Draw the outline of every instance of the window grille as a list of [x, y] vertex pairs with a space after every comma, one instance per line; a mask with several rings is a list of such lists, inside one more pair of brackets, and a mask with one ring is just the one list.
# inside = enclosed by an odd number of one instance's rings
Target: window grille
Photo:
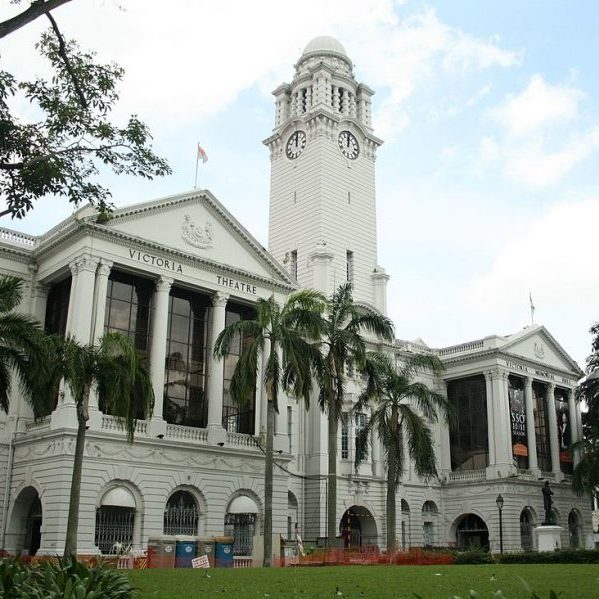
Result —
[[346, 280], [351, 283], [354, 279], [354, 255], [353, 251], [346, 251]]
[[190, 493], [183, 491], [178, 491], [171, 496], [168, 501], [164, 513], [164, 525], [163, 529], [165, 535], [181, 535], [196, 536], [198, 532], [199, 515], [197, 506], [193, 497]]
[[293, 415], [292, 406], [287, 406], [287, 424], [288, 446], [288, 452], [292, 454], [293, 446], [292, 439], [292, 435]]
[[290, 252], [290, 275], [297, 280], [298, 272], [298, 254], [297, 250], [294, 250]]
[[225, 529], [224, 531], [226, 536], [233, 536], [234, 540], [234, 545], [233, 550], [234, 556], [251, 556], [253, 548], [253, 539], [255, 531], [256, 514], [226, 514], [225, 519]]
[[130, 547], [133, 543], [133, 538], [135, 509], [116, 506], [102, 506], [96, 511], [95, 543], [102, 554], [115, 554], [121, 548], [125, 548]]
[[[356, 452], [359, 448], [359, 444], [361, 443], [360, 438], [360, 434], [362, 430], [366, 427], [367, 421], [367, 414], [359, 412], [355, 414], [355, 442]], [[368, 460], [368, 452], [365, 457], [365, 460]]]

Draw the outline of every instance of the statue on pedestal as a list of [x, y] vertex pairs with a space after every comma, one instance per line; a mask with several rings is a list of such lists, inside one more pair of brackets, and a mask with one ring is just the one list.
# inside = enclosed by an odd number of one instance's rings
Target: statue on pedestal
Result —
[[553, 525], [552, 518], [551, 510], [552, 504], [552, 500], [551, 496], [554, 495], [549, 486], [549, 481], [545, 481], [544, 485], [542, 489], [544, 505], [545, 518], [542, 525]]

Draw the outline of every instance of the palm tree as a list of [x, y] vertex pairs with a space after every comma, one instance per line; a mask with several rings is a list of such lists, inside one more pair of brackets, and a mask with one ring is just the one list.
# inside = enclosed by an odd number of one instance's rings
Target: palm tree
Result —
[[382, 443], [387, 472], [386, 516], [387, 536], [387, 551], [390, 556], [396, 549], [396, 493], [403, 471], [404, 458], [403, 439], [406, 439], [408, 453], [418, 475], [429, 478], [437, 475], [433, 436], [428, 424], [438, 420], [439, 412], [449, 418], [450, 406], [445, 396], [432, 390], [424, 383], [413, 380], [419, 373], [427, 371], [436, 374], [444, 368], [440, 360], [434, 355], [417, 354], [407, 357], [399, 368], [395, 367], [389, 354], [374, 353], [368, 355], [364, 372], [367, 377], [366, 386], [355, 407], [355, 411], [362, 411], [371, 406], [371, 414], [366, 426], [360, 431], [356, 444], [356, 466], [366, 458], [371, 431], [377, 434]]
[[317, 343], [322, 312], [325, 304], [325, 298], [315, 291], [301, 290], [289, 296], [286, 303], [281, 308], [272, 295], [268, 300], [259, 299], [256, 305], [256, 319], [236, 321], [221, 331], [215, 343], [214, 356], [222, 358], [228, 355], [237, 336], [242, 335], [247, 342], [236, 366], [231, 381], [230, 392], [233, 399], [239, 403], [246, 402], [255, 388], [260, 356], [264, 353], [266, 363], [263, 382], [265, 386], [267, 399], [267, 424], [265, 448], [264, 501], [264, 567], [270, 567], [272, 560], [272, 522], [274, 418], [278, 408], [278, 395], [280, 388], [309, 404], [314, 369], [319, 369], [321, 358]]
[[87, 422], [89, 418], [89, 395], [97, 391], [101, 404], [107, 412], [119, 418], [127, 434], [127, 440], [132, 443], [137, 419], [145, 419], [151, 417], [154, 401], [151, 381], [147, 368], [128, 339], [118, 333], [108, 332], [94, 345], [83, 345], [71, 338], [48, 337], [48, 352], [53, 352], [55, 357], [45, 369], [47, 397], [54, 396], [61, 378], [70, 389], [75, 404], [78, 424], [70, 496], [64, 557], [76, 556], [80, 493]]
[[359, 308], [353, 301], [351, 282], [340, 286], [327, 301], [326, 313], [321, 326], [321, 342], [323, 351], [325, 366], [319, 381], [320, 389], [320, 407], [328, 416], [328, 494], [327, 501], [328, 541], [331, 545], [337, 534], [336, 510], [337, 506], [337, 446], [338, 426], [344, 401], [345, 376], [344, 371], [345, 364], [351, 361], [360, 369], [364, 362], [366, 354], [366, 344], [363, 332], [369, 333], [380, 339], [391, 341], [395, 335], [391, 320], [372, 311]]
[[34, 376], [35, 366], [44, 364], [43, 353], [43, 334], [39, 323], [30, 316], [14, 312], [15, 308], [21, 303], [23, 281], [15, 277], [3, 276], [0, 279], [0, 408], [8, 413], [13, 374], [17, 377], [19, 386], [24, 396], [32, 407], [35, 416], [42, 414], [45, 408], [40, 403], [41, 396], [38, 389], [41, 378]]

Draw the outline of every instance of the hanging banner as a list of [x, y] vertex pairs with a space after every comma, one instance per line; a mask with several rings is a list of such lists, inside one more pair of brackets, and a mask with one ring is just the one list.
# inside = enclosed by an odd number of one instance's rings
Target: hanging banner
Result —
[[[514, 461], [520, 462], [525, 461], [517, 458], [528, 458], [528, 453], [524, 391], [522, 387], [517, 386], [510, 379], [509, 388], [509, 398], [511, 425], [512, 444]], [[527, 464], [520, 464], [520, 467], [527, 467]]]
[[559, 450], [559, 455], [560, 465], [562, 472], [571, 472], [572, 466], [572, 458], [570, 454], [569, 449], [571, 442], [571, 432], [569, 414], [568, 402], [564, 393], [560, 390], [556, 390], [555, 395], [556, 423], [557, 422]]

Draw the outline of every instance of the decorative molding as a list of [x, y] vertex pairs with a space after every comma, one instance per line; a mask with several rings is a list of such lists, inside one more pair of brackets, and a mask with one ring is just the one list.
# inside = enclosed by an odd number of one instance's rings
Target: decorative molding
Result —
[[108, 277], [110, 274], [112, 269], [113, 263], [114, 262], [102, 258], [98, 267], [97, 274], [101, 276]]
[[181, 237], [183, 241], [192, 246], [201, 249], [213, 248], [213, 229], [211, 221], [206, 221], [203, 226], [197, 226], [193, 221], [189, 214], [185, 214], [181, 228], [182, 232]]
[[95, 273], [97, 269], [100, 259], [94, 256], [87, 254], [82, 254], [82, 255], [74, 259], [69, 265], [73, 276], [77, 276], [80, 273], [84, 271]]
[[542, 343], [540, 343], [534, 342], [533, 349], [534, 354], [537, 358], [542, 359], [546, 358], [545, 357], [545, 349]]
[[156, 288], [156, 292], [161, 293], [169, 293], [172, 286], [174, 282], [174, 279], [168, 277], [160, 276], [160, 278], [156, 280], [155, 284]]

